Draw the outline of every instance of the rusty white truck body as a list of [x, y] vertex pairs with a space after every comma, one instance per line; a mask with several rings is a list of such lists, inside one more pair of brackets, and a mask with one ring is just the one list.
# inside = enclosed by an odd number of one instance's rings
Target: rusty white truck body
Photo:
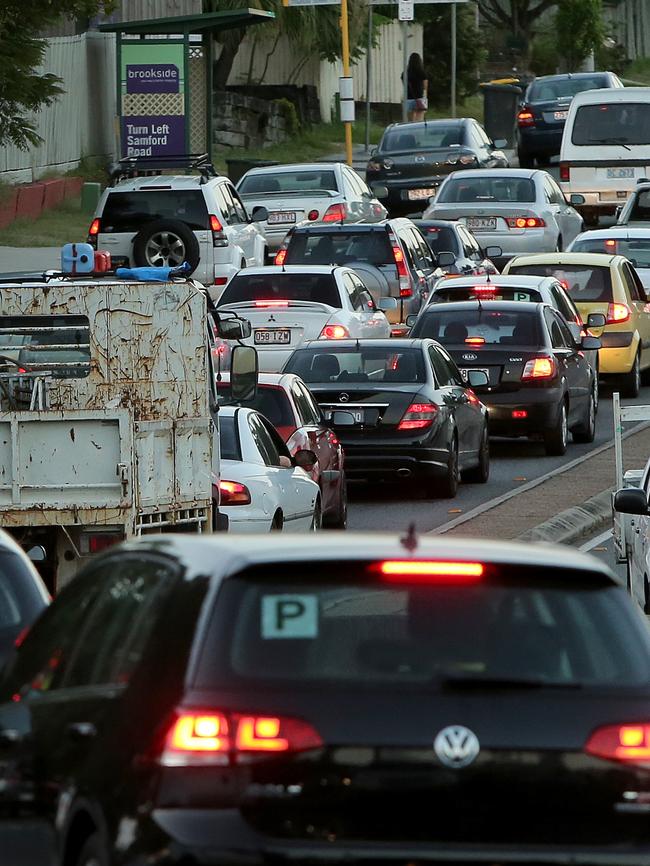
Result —
[[95, 278], [3, 283], [0, 287], [0, 523], [25, 547], [41, 544], [46, 553], [45, 575], [52, 590], [59, 587], [74, 574], [85, 557], [119, 539], [152, 532], [179, 531], [207, 532], [212, 530], [212, 471], [218, 476], [218, 455], [213, 455], [211, 348], [206, 323], [206, 296], [200, 285], [191, 281], [152, 283]]

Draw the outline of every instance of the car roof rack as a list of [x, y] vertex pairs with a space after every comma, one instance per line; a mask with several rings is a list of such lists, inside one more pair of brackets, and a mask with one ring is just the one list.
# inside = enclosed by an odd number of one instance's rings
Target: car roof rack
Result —
[[163, 157], [124, 157], [110, 167], [109, 173], [113, 185], [122, 180], [142, 176], [153, 176], [160, 175], [163, 170], [170, 169], [182, 169], [186, 171], [198, 171], [201, 176], [201, 184], [206, 183], [210, 178], [219, 176], [207, 153], [201, 154], [187, 154]]

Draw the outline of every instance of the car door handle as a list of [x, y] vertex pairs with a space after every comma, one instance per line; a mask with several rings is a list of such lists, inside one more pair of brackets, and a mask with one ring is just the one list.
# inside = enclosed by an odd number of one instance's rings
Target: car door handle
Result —
[[93, 739], [97, 734], [97, 730], [94, 724], [90, 722], [76, 722], [68, 724], [67, 733], [71, 739], [78, 741]]

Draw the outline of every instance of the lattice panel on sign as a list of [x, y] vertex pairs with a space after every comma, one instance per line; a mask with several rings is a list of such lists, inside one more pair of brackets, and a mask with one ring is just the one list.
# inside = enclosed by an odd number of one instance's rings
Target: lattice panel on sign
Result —
[[122, 116], [139, 116], [184, 115], [184, 94], [163, 94], [155, 93], [153, 94], [122, 94]]
[[194, 153], [202, 153], [207, 151], [206, 94], [206, 53], [202, 46], [195, 46], [190, 48], [189, 55], [189, 104], [190, 151]]

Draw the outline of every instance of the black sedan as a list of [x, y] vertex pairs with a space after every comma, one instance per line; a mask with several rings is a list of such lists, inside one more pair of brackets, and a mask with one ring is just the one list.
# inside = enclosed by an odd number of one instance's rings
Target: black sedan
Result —
[[393, 216], [423, 211], [441, 183], [452, 172], [459, 169], [508, 167], [507, 156], [498, 148], [505, 145], [505, 141], [492, 142], [480, 124], [472, 118], [459, 118], [418, 123], [392, 124], [386, 128], [376, 150], [372, 153], [366, 169], [366, 179], [369, 185], [384, 186], [388, 191], [388, 196], [380, 199]]
[[[415, 222], [423, 235], [441, 270], [448, 274], [461, 275], [474, 275], [497, 274], [498, 270], [490, 258], [499, 258], [502, 254], [501, 247], [493, 246], [483, 249], [474, 235], [463, 223], [453, 220], [426, 220], [422, 219]], [[454, 256], [453, 262], [445, 258], [448, 253]]]
[[437, 340], [445, 346], [459, 367], [465, 380], [476, 370], [488, 375], [488, 385], [474, 388], [488, 408], [490, 434], [543, 439], [547, 455], [561, 455], [566, 451], [569, 429], [575, 442], [590, 442], [594, 440], [597, 399], [597, 381], [595, 372], [585, 357], [584, 351], [598, 349], [601, 341], [591, 336], [582, 337], [582, 346], [577, 345], [563, 317], [549, 305], [541, 303], [522, 304], [515, 301], [497, 301], [484, 304], [478, 300], [433, 305], [424, 311], [413, 326], [410, 336]]
[[[420, 486], [428, 497], [452, 497], [456, 495], [460, 472], [464, 480], [485, 483], [489, 474], [489, 451], [486, 410], [469, 386], [463, 382], [456, 366], [444, 348], [430, 340], [384, 339], [380, 340], [313, 342], [296, 351], [285, 365], [284, 372], [296, 373], [305, 381], [343, 444], [348, 478], [386, 478], [408, 481]], [[470, 386], [485, 384], [488, 378], [481, 372], [469, 377]]]

